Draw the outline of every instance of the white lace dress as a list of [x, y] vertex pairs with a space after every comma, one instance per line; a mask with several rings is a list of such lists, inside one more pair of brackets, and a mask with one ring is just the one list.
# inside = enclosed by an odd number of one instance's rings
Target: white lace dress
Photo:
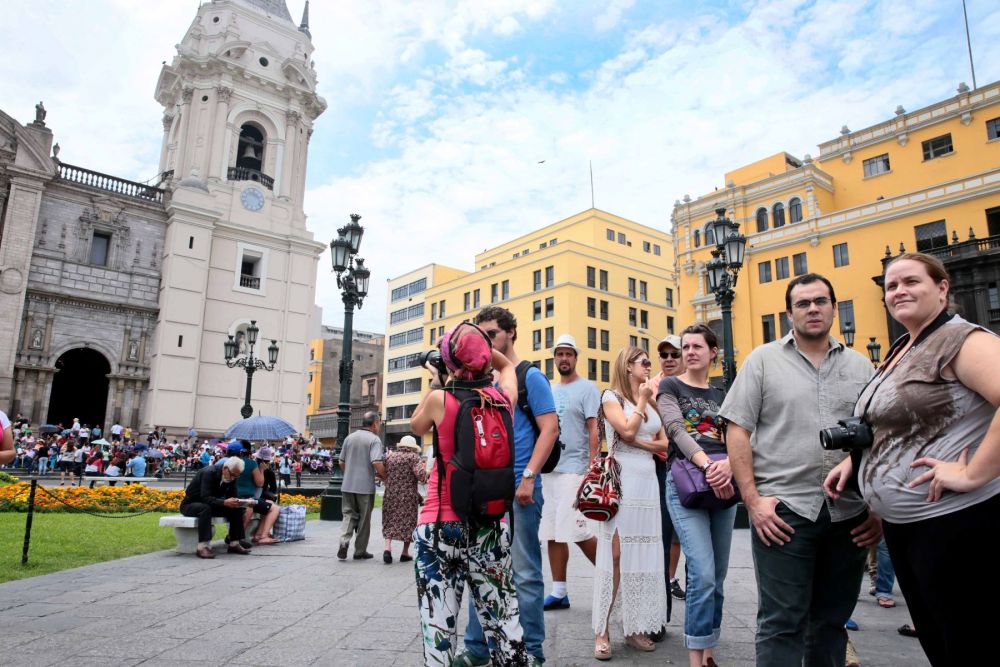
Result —
[[[613, 591], [613, 570], [612, 543], [614, 532], [618, 532], [620, 544], [620, 582], [616, 602], [621, 614], [624, 635], [657, 632], [666, 622], [666, 595], [660, 512], [659, 491], [652, 453], [620, 442], [614, 451], [621, 468], [621, 502], [619, 511], [613, 519], [599, 525], [594, 588], [592, 625], [596, 635], [604, 633]], [[637, 439], [652, 440], [662, 425], [656, 409], [649, 405], [646, 410], [648, 418], [640, 427]], [[624, 413], [626, 418], [635, 412], [635, 405], [624, 400]], [[602, 396], [602, 402], [617, 402], [617, 397], [607, 389]], [[614, 441], [611, 425], [607, 423], [606, 434], [608, 445]]]

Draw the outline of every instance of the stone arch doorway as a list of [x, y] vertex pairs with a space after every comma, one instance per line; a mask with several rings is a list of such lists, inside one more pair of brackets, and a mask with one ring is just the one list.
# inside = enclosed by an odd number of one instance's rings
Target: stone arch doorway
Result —
[[55, 364], [57, 371], [53, 378], [47, 422], [53, 424], [61, 423], [68, 428], [72, 423], [73, 418], [79, 418], [81, 423], [91, 425], [100, 424], [104, 429], [109, 385], [108, 375], [111, 371], [110, 364], [100, 352], [89, 348], [75, 348], [66, 352], [59, 357]]

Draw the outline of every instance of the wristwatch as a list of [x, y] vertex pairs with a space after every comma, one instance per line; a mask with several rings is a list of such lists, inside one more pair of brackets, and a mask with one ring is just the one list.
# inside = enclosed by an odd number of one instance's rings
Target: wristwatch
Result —
[[706, 473], [713, 463], [714, 462], [710, 459], [709, 461], [704, 464], [701, 468], [702, 472]]
[[525, 468], [521, 476], [525, 479], [531, 479], [535, 478], [535, 474], [531, 469], [527, 468]]

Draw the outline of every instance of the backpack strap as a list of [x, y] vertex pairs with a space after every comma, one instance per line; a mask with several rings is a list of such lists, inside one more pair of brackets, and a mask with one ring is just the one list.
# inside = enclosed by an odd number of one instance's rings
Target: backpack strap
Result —
[[537, 438], [540, 432], [537, 422], [529, 404], [526, 382], [526, 377], [529, 370], [532, 366], [531, 362], [526, 360], [521, 362], [515, 367], [515, 372], [518, 392], [517, 397], [517, 405], [530, 422]]

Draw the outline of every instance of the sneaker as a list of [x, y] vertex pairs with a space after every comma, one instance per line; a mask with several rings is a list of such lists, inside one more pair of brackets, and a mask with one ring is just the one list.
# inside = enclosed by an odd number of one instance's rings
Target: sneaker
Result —
[[337, 556], [339, 560], [344, 560], [347, 558], [348, 546], [349, 545], [343, 544], [338, 548]]
[[851, 617], [844, 626], [846, 630], [853, 631], [859, 631], [859, 626], [856, 621]]
[[386, 550], [383, 553], [383, 562], [386, 564], [390, 564], [393, 562], [393, 558], [391, 552], [392, 551]]
[[570, 601], [567, 595], [563, 597], [558, 597], [551, 595], [547, 595], [544, 600], [543, 607], [544, 611], [553, 610], [566, 609], [570, 608]]
[[686, 593], [680, 586], [678, 579], [675, 578], [670, 580], [670, 593], [675, 599], [682, 600], [686, 599]]
[[483, 657], [479, 657], [467, 650], [455, 656], [451, 663], [451, 667], [485, 667], [491, 665], [491, 660], [489, 656]]
[[373, 554], [366, 552], [356, 553], [352, 556], [354, 560], [365, 560], [373, 558]]

